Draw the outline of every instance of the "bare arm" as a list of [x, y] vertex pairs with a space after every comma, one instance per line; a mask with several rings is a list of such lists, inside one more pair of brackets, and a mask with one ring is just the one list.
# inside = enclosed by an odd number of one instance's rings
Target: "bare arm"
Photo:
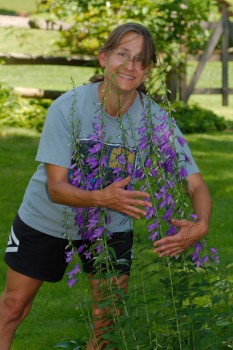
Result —
[[[111, 184], [102, 190], [88, 191], [79, 189], [68, 183], [68, 169], [63, 167], [58, 166], [51, 164], [46, 164], [48, 183], [48, 191], [53, 202], [75, 207], [103, 207], [114, 210], [134, 218], [139, 219], [142, 215], [146, 215], [146, 207], [151, 207], [151, 203], [145, 200], [149, 198], [149, 194], [141, 191], [131, 191], [125, 190], [125, 186], [131, 181], [129, 177], [118, 182]], [[143, 210], [142, 207], [145, 207]]]
[[171, 222], [173, 225], [179, 228], [179, 232], [175, 235], [161, 239], [154, 243], [155, 248], [154, 252], [159, 253], [160, 256], [174, 256], [184, 251], [190, 247], [196, 242], [204, 237], [208, 232], [209, 223], [211, 214], [211, 201], [208, 189], [205, 183], [200, 174], [193, 174], [187, 177], [189, 193], [191, 198], [194, 211], [197, 216], [197, 221], [193, 222], [188, 220], [182, 220], [172, 219]]

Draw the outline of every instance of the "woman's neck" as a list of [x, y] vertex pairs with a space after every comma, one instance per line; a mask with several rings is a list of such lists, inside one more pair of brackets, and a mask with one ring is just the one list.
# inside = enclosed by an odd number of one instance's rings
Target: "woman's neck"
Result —
[[111, 86], [109, 88], [108, 85], [103, 82], [99, 84], [98, 91], [99, 97], [102, 104], [106, 112], [110, 115], [114, 117], [119, 117], [126, 113], [130, 108], [133, 104], [137, 95], [137, 91], [136, 90], [132, 92], [133, 91], [126, 93], [121, 93], [118, 87], [117, 89], [116, 89]]

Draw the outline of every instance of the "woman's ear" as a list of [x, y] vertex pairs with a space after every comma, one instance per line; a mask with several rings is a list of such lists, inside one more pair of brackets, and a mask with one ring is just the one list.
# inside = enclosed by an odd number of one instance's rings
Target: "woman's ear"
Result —
[[99, 52], [98, 57], [99, 63], [101, 67], [105, 67], [106, 66], [107, 54], [104, 52], [100, 53]]

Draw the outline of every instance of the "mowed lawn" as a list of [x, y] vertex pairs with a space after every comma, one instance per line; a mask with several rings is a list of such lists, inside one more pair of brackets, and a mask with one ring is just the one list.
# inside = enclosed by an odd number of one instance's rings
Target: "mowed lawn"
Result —
[[[210, 190], [213, 202], [213, 214], [207, 244], [218, 249], [221, 262], [219, 268], [224, 276], [233, 276], [233, 261], [232, 257], [233, 235], [232, 209], [233, 205], [233, 134], [226, 132], [221, 133], [188, 135], [188, 139], [191, 149]], [[77, 298], [87, 296], [87, 306], [90, 307], [90, 301], [88, 297], [88, 286], [84, 274], [81, 282], [75, 289], [69, 289], [66, 283], [66, 279], [56, 284], [47, 283], [43, 286], [36, 299], [31, 313], [21, 326], [16, 335], [12, 350], [50, 350], [63, 338], [87, 338], [87, 329], [80, 317], [80, 309], [76, 309], [77, 303]], [[34, 160], [39, 140], [39, 135], [27, 130], [6, 129], [0, 133], [0, 166], [1, 170], [0, 183], [1, 195], [0, 210], [1, 214], [0, 229], [1, 233], [0, 248], [0, 293], [3, 289], [6, 272], [6, 267], [3, 261], [3, 256], [11, 224], [22, 199], [26, 185], [37, 165]], [[137, 229], [138, 235], [143, 228], [138, 222]], [[152, 259], [152, 253], [148, 251], [147, 261]]]

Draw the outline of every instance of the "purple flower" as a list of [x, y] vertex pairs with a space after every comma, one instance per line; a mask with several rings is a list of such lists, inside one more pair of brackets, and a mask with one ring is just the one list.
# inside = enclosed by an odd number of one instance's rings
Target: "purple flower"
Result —
[[134, 169], [132, 164], [128, 162], [126, 166], [128, 174], [132, 176], [134, 173]]
[[171, 225], [170, 227], [165, 233], [166, 236], [171, 236], [177, 233], [177, 228], [175, 226]]
[[186, 153], [184, 151], [183, 153], [184, 157], [184, 161], [189, 163], [192, 164], [192, 163], [190, 159]]
[[172, 216], [172, 210], [170, 207], [163, 216], [164, 221], [169, 222]]
[[70, 263], [72, 260], [74, 252], [74, 248], [70, 249], [72, 250], [66, 251], [65, 252], [66, 258], [65, 259], [67, 263]]
[[99, 164], [98, 160], [94, 157], [88, 157], [86, 161], [89, 165], [91, 168], [92, 169], [96, 168]]
[[74, 268], [75, 269], [73, 269], [67, 273], [69, 277], [69, 279], [73, 278], [77, 273], [81, 273], [81, 272], [80, 268], [78, 264], [76, 264]]
[[94, 232], [94, 237], [98, 239], [99, 238], [101, 238], [103, 234], [105, 229], [104, 226], [99, 226], [101, 227], [97, 227], [94, 231], [93, 234]]
[[203, 260], [204, 263], [207, 263], [209, 260], [209, 256], [207, 255], [205, 255], [202, 260]]
[[181, 168], [180, 169], [180, 176], [184, 178], [185, 178], [189, 175], [188, 174], [187, 170], [183, 167]]
[[102, 253], [103, 249], [103, 248], [102, 244], [98, 244], [96, 248], [96, 252], [99, 254]]
[[106, 167], [107, 165], [107, 159], [104, 155], [100, 161], [100, 165], [103, 167]]
[[119, 175], [122, 170], [120, 167], [116, 167], [113, 171], [113, 174]]
[[157, 169], [155, 168], [154, 167], [151, 171], [151, 175], [154, 179], [157, 175]]
[[147, 226], [148, 231], [151, 232], [155, 230], [153, 229], [155, 229], [160, 226], [159, 225], [157, 218], [154, 222], [154, 223], [151, 224]]
[[100, 189], [103, 181], [102, 178], [98, 178], [95, 183], [93, 187], [93, 189]]
[[118, 161], [121, 165], [125, 165], [126, 161], [124, 154], [120, 154], [118, 157]]
[[196, 254], [200, 254], [198, 253], [200, 252], [204, 249], [202, 249], [202, 244], [201, 246], [200, 242], [196, 242], [194, 246], [194, 251]]
[[211, 253], [215, 255], [217, 255], [217, 250], [214, 248], [210, 248]]
[[85, 248], [85, 245], [82, 245], [78, 248], [77, 253], [80, 254], [81, 254]]
[[153, 241], [155, 241], [156, 240], [158, 236], [158, 232], [156, 231], [151, 235], [148, 237]]
[[150, 168], [152, 164], [151, 158], [148, 157], [145, 162], [145, 166], [146, 168]]
[[190, 214], [190, 218], [194, 221], [198, 220], [197, 219], [197, 215], [195, 214]]
[[145, 176], [145, 174], [144, 174], [142, 169], [140, 167], [136, 172], [135, 176], [137, 177], [135, 178], [139, 178], [141, 181]]
[[75, 278], [71, 278], [73, 279], [68, 280], [68, 285], [71, 289], [77, 281]]
[[96, 143], [93, 147], [89, 149], [89, 153], [91, 154], [95, 154], [99, 152], [103, 147], [103, 143]]
[[156, 208], [154, 207], [150, 208], [148, 208], [147, 213], [145, 217], [147, 218], [145, 219], [150, 219], [154, 216], [156, 215]]
[[143, 135], [147, 129], [145, 126], [143, 127], [141, 127], [137, 129], [139, 134], [139, 135]]
[[87, 251], [85, 252], [84, 253], [86, 260], [92, 259], [91, 258], [91, 253]]
[[163, 165], [166, 172], [168, 173], [172, 173], [173, 171], [173, 163], [172, 159], [167, 159]]
[[177, 137], [177, 140], [182, 147], [186, 144], [187, 144], [187, 142], [184, 138], [180, 137]]
[[148, 137], [146, 136], [144, 136], [140, 141], [139, 146], [138, 147], [142, 150], [144, 150], [147, 146], [148, 141]]

